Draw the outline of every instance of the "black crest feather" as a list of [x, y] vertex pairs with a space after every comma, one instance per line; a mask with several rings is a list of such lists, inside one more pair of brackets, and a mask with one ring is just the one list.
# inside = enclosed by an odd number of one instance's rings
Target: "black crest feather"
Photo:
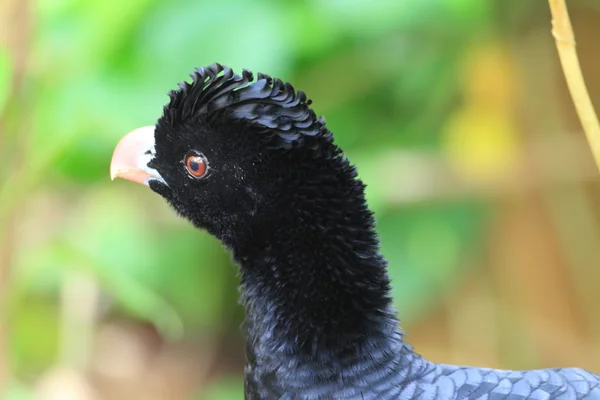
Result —
[[191, 75], [192, 83], [180, 82], [178, 90], [174, 90], [169, 93], [170, 101], [164, 110], [164, 116], [173, 127], [189, 118], [202, 117], [208, 120], [217, 115], [224, 115], [247, 123], [252, 126], [263, 129], [279, 139], [279, 145], [290, 147], [303, 143], [308, 137], [331, 140], [331, 134], [328, 130], [323, 117], [318, 117], [310, 107], [311, 102], [302, 91], [296, 91], [292, 85], [258, 72], [256, 82], [252, 72], [244, 69], [241, 76], [234, 73], [232, 69], [216, 62], [206, 67], [197, 68]]

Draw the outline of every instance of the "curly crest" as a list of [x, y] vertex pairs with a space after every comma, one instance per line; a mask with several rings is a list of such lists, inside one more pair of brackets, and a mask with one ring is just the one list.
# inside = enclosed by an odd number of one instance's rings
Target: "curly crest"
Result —
[[258, 72], [256, 82], [251, 71], [244, 69], [241, 76], [233, 73], [232, 69], [216, 62], [206, 67], [197, 68], [191, 75], [193, 83], [181, 82], [178, 90], [174, 90], [169, 93], [170, 103], [164, 107], [164, 116], [172, 126], [194, 117], [212, 118], [220, 110], [232, 118], [246, 122], [252, 126], [262, 128], [280, 139], [280, 144], [287, 147], [302, 143], [306, 137], [322, 138], [330, 140], [331, 134], [328, 130], [323, 117], [318, 117], [310, 107], [311, 102], [302, 91], [296, 91], [292, 85]]

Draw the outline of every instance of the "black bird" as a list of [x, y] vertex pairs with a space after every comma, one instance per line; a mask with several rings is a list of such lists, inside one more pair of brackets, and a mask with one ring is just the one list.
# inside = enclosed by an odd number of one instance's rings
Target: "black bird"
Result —
[[218, 238], [231, 252], [240, 269], [242, 301], [246, 311], [246, 338], [245, 399], [264, 399], [600, 399], [600, 376], [578, 368], [513, 371], [435, 364], [424, 359], [405, 342], [390, 298], [390, 282], [379, 246], [374, 219], [366, 203], [363, 183], [327, 128], [324, 119], [316, 117], [305, 94], [278, 79], [244, 70], [241, 76], [219, 63], [195, 70], [192, 83], [182, 82], [171, 96], [155, 126], [141, 128], [125, 136], [117, 146], [111, 164], [111, 175], [142, 183], [166, 199], [180, 215]]

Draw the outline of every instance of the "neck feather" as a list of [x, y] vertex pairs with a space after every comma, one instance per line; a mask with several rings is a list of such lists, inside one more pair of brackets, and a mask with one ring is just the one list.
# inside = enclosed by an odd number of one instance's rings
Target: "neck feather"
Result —
[[401, 337], [390, 296], [390, 285], [384, 258], [380, 255], [373, 217], [366, 204], [363, 183], [356, 179], [354, 168], [343, 157], [334, 160], [337, 164], [326, 169], [336, 173], [312, 173], [313, 181], [294, 182], [289, 190], [290, 196], [286, 201], [287, 209], [274, 213], [268, 224], [263, 224], [233, 248], [236, 261], [240, 264], [242, 300], [247, 312], [246, 328], [249, 342], [264, 345], [264, 350], [272, 353], [280, 351], [305, 358], [332, 357], [334, 353], [367, 348], [370, 342], [391, 340], [395, 341]]

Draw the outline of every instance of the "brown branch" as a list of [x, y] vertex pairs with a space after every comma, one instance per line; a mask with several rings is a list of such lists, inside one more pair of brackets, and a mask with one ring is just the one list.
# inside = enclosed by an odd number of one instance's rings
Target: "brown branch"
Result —
[[575, 39], [565, 0], [549, 0], [552, 17], [552, 22], [553, 28], [552, 33], [555, 39], [562, 67], [571, 96], [588, 141], [598, 169], [600, 169], [600, 126], [593, 106], [590, 99], [581, 70], [576, 50], [576, 46]]

